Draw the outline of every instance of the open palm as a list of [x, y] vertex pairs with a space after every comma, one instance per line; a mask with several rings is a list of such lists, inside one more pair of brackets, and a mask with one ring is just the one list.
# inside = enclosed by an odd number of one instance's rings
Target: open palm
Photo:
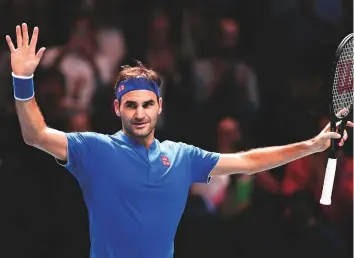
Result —
[[23, 23], [21, 28], [20, 26], [16, 26], [16, 31], [17, 47], [16, 49], [10, 37], [11, 36], [6, 35], [6, 40], [8, 44], [11, 54], [11, 65], [13, 73], [18, 76], [31, 76], [34, 72], [39, 63], [42, 56], [46, 48], [42, 48], [35, 54], [39, 31], [38, 27], [34, 28], [31, 40], [29, 43], [29, 37], [27, 24]]

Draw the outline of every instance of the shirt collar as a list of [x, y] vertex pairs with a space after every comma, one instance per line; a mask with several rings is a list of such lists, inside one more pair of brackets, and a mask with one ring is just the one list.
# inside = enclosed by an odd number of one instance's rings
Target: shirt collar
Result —
[[[137, 142], [136, 140], [129, 136], [124, 133], [122, 129], [115, 134], [115, 135], [119, 140], [124, 142], [133, 147], [138, 148], [144, 148], [145, 150], [145, 146]], [[156, 149], [158, 141], [155, 137], [149, 149]]]

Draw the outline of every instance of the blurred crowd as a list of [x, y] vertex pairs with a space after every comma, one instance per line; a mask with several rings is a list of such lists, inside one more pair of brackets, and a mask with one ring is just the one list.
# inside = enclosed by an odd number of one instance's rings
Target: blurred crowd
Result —
[[[328, 79], [335, 50], [342, 37], [352, 31], [352, 1], [276, 0], [193, 0], [189, 1], [87, 0], [46, 1], [42, 0], [0, 0], [0, 27], [2, 32], [14, 38], [15, 26], [26, 21], [30, 27], [39, 26], [40, 34], [38, 46], [47, 48], [34, 77], [36, 99], [48, 125], [63, 131], [95, 131], [111, 135], [121, 129], [121, 124], [113, 109], [115, 80], [122, 65], [134, 65], [137, 59], [159, 72], [165, 78], [162, 93], [164, 100], [163, 111], [157, 126], [156, 137], [162, 141], [166, 139], [195, 145], [210, 151], [229, 153], [260, 147], [292, 143], [313, 138], [329, 122], [327, 97]], [[176, 236], [175, 258], [197, 258], [258, 257], [265, 254], [274, 257], [353, 257], [353, 170], [352, 133], [350, 129], [348, 143], [340, 150], [332, 206], [323, 206], [319, 204], [327, 158], [326, 152], [309, 156], [272, 170], [252, 175], [236, 175], [213, 178], [209, 185], [196, 184], [191, 187], [186, 209]], [[88, 257], [89, 245], [87, 213], [78, 184], [69, 172], [61, 167], [47, 154], [25, 145], [22, 139], [14, 105], [9, 51], [4, 38], [0, 45], [0, 233], [1, 237], [0, 256], [9, 258]]]

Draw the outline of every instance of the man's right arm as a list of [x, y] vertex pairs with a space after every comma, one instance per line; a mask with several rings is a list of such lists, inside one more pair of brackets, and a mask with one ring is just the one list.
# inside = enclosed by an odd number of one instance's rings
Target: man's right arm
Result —
[[9, 35], [6, 36], [6, 40], [8, 44], [11, 55], [11, 65], [13, 73], [14, 87], [14, 96], [16, 100], [16, 108], [24, 141], [28, 144], [46, 152], [61, 160], [67, 160], [67, 147], [68, 145], [66, 135], [62, 132], [49, 128], [46, 124], [34, 97], [34, 90], [32, 76], [43, 55], [45, 48], [40, 48], [36, 54], [36, 47], [39, 31], [38, 27], [34, 28], [31, 40], [29, 38], [28, 29], [27, 24], [23, 23], [22, 26], [16, 26], [16, 41], [17, 47], [16, 49]]
[[46, 152], [50, 154], [56, 158], [63, 161], [67, 160], [67, 139], [65, 133], [48, 127], [45, 122], [35, 99], [34, 97], [29, 100], [25, 101], [20, 101], [16, 100], [16, 108], [20, 124], [22, 135], [24, 140], [28, 145], [33, 146]]

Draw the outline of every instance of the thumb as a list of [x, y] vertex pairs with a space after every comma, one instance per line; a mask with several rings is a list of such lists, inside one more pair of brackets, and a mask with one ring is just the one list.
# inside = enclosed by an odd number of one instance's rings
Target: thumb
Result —
[[45, 47], [43, 47], [40, 49], [39, 50], [36, 55], [36, 56], [38, 59], [39, 61], [41, 59], [45, 50], [46, 50]]
[[339, 133], [333, 132], [326, 132], [328, 133], [324, 133], [322, 137], [326, 139], [332, 139], [330, 138], [334, 139], [338, 139], [342, 137], [341, 136]]

